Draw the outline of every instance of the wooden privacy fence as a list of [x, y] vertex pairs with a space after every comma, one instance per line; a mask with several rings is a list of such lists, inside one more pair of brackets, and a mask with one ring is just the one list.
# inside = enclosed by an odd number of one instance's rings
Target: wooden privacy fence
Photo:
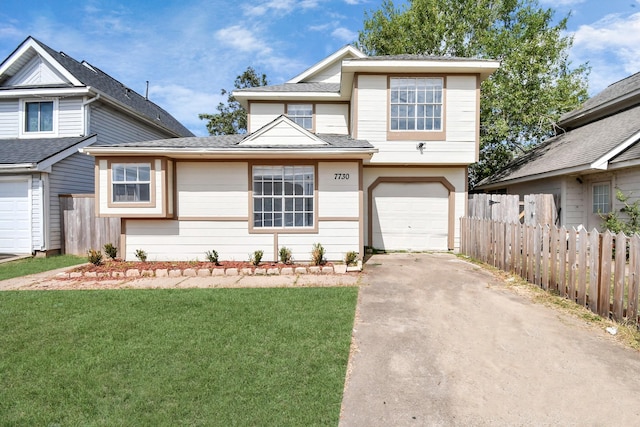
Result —
[[119, 248], [121, 225], [120, 218], [98, 218], [95, 214], [95, 200], [93, 194], [79, 194], [77, 195], [60, 195], [61, 222], [63, 247], [62, 252], [67, 254], [86, 255], [89, 249], [102, 250], [105, 243], [110, 243]]
[[604, 317], [611, 317], [617, 321], [631, 320], [637, 323], [640, 283], [640, 235], [626, 236], [623, 232], [616, 235], [609, 232], [599, 233], [595, 230], [591, 231], [561, 228], [539, 224], [535, 226], [465, 217], [461, 219], [461, 253], [490, 264], [502, 270], [511, 272], [548, 291], [554, 291]]
[[530, 194], [523, 197], [524, 201], [520, 203], [520, 195], [492, 194], [473, 194], [468, 201], [468, 211], [467, 216], [473, 218], [491, 219], [496, 221], [513, 222], [523, 222], [530, 225], [540, 224], [555, 224], [557, 219], [557, 214], [555, 201], [553, 194]]

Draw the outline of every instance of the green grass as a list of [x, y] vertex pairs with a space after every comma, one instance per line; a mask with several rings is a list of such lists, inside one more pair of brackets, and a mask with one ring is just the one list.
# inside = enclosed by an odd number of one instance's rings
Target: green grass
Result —
[[0, 263], [0, 280], [3, 280], [42, 272], [84, 263], [87, 262], [87, 258], [73, 255], [62, 255], [43, 258], [27, 258], [25, 259]]
[[350, 287], [324, 288], [221, 289], [0, 292], [0, 417], [2, 425], [84, 425], [95, 426], [136, 425], [305, 426], [338, 424], [339, 415], [358, 290]]

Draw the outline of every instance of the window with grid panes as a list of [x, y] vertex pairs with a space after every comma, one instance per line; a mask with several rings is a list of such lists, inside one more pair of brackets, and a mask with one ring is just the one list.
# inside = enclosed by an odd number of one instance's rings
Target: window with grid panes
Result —
[[598, 183], [593, 185], [593, 213], [609, 213], [611, 208], [610, 204], [611, 199], [610, 190], [610, 183]]
[[443, 78], [390, 78], [390, 129], [394, 131], [441, 131], [443, 123]]
[[311, 130], [313, 126], [313, 108], [311, 104], [287, 104], [287, 116], [293, 121], [302, 127], [308, 130]]
[[314, 166], [254, 166], [252, 171], [253, 179], [253, 225], [257, 228], [314, 227]]
[[150, 202], [151, 173], [151, 168], [149, 163], [121, 163], [112, 165], [112, 202]]

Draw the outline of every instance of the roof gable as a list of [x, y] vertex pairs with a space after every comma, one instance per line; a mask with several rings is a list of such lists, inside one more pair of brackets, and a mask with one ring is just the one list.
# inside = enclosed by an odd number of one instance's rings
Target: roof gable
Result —
[[11, 87], [20, 86], [65, 85], [70, 85], [70, 83], [57, 69], [46, 61], [40, 55], [36, 55], [28, 62], [15, 74], [5, 81], [2, 85]]
[[367, 56], [364, 53], [350, 45], [347, 45], [336, 52], [322, 60], [287, 82], [288, 83], [314, 82], [335, 83], [340, 83], [341, 63], [343, 59], [352, 58], [363, 58]]
[[239, 145], [244, 146], [267, 146], [271, 147], [300, 146], [323, 146], [330, 145], [314, 134], [303, 128], [284, 115], [282, 115], [277, 118], [252, 134], [243, 140]]

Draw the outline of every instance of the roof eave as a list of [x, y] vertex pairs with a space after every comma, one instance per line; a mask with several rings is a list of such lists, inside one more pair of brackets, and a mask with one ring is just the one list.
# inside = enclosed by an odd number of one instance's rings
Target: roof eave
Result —
[[248, 109], [249, 101], [347, 101], [350, 99], [341, 93], [335, 92], [244, 92], [233, 92], [234, 98], [246, 109]]
[[596, 172], [590, 166], [589, 164], [582, 165], [556, 170], [517, 178], [501, 180], [501, 181], [478, 185], [474, 187], [474, 189], [489, 190], [501, 188], [517, 184], [565, 175], [576, 175], [587, 172]]
[[422, 60], [401, 60], [397, 59], [381, 60], [370, 60], [363, 59], [359, 60], [344, 60], [342, 64], [342, 71], [356, 72], [401, 73], [423, 73], [427, 71], [436, 73], [451, 74], [476, 74], [480, 75], [481, 80], [485, 80], [494, 72], [499, 69], [500, 63], [496, 61], [432, 60], [428, 59]]

